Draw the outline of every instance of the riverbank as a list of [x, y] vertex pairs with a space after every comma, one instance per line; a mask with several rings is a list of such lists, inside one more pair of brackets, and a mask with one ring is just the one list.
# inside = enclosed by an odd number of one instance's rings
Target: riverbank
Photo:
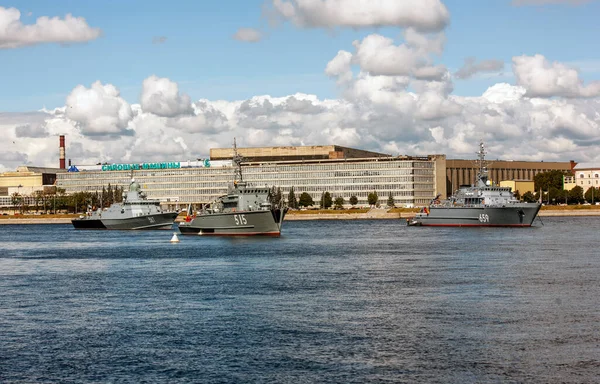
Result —
[[[341, 214], [324, 211], [314, 211], [314, 213], [305, 214], [298, 214], [294, 211], [287, 214], [285, 220], [335, 220], [358, 219], [409, 219], [415, 216], [416, 211], [412, 210], [401, 211], [395, 210], [373, 209], [366, 212], [354, 213], [345, 213]], [[544, 217], [566, 217], [589, 216], [600, 216], [600, 209], [544, 209], [544, 206], [537, 216]]]
[[[413, 217], [417, 211], [416, 209], [409, 209], [395, 208], [390, 210], [384, 209], [354, 209], [341, 211], [329, 210], [321, 210], [289, 211], [285, 218], [285, 221], [311, 220], [357, 220], [380, 219], [409, 219]], [[72, 219], [80, 215], [69, 214], [64, 215], [36, 215], [0, 216], [0, 225], [5, 224], [70, 224]], [[539, 213], [539, 217], [566, 217], [589, 216], [600, 216], [600, 209], [595, 206], [543, 206]], [[184, 220], [184, 216], [180, 215], [175, 222], [180, 222]]]

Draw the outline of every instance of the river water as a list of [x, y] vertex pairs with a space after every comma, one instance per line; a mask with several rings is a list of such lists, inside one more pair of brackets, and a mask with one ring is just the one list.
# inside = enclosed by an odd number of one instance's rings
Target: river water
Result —
[[169, 243], [173, 232], [75, 231], [68, 225], [5, 225], [0, 228], [0, 382], [70, 382], [311, 383], [550, 383], [597, 383], [600, 372], [600, 252], [598, 248], [600, 217], [554, 218], [539, 220], [534, 228], [444, 228], [406, 227], [402, 220], [286, 221], [282, 238], [242, 238], [180, 237], [181, 243]]

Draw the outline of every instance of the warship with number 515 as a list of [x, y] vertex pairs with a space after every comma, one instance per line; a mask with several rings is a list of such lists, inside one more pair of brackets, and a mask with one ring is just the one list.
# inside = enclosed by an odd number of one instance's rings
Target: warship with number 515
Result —
[[244, 236], [258, 235], [269, 236], [280, 236], [284, 217], [287, 211], [283, 201], [273, 202], [270, 188], [266, 186], [260, 187], [251, 185], [243, 180], [241, 163], [243, 158], [238, 154], [234, 139], [233, 152], [234, 179], [232, 184], [228, 188], [228, 193], [218, 198], [208, 207], [203, 207], [201, 211], [194, 214], [188, 209], [188, 216], [185, 221], [180, 223], [179, 230], [184, 235]]
[[510, 187], [502, 187], [495, 184], [488, 178], [487, 164], [485, 160], [485, 148], [482, 141], [479, 148], [477, 161], [479, 168], [475, 184], [470, 186], [462, 186], [448, 200], [440, 201], [440, 195], [433, 199], [427, 207], [423, 207], [421, 212], [417, 213], [413, 219], [408, 221], [408, 226], [446, 226], [461, 227], [465, 226], [476, 227], [530, 227], [535, 219], [541, 207], [541, 202], [529, 203], [519, 201], [512, 192]]

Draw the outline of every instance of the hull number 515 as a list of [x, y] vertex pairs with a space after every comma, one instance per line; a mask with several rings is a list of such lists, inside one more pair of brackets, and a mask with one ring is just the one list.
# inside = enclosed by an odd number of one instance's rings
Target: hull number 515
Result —
[[247, 221], [244, 214], [236, 215], [238, 214], [234, 215], [235, 224], [238, 225], [246, 225], [247, 223]]

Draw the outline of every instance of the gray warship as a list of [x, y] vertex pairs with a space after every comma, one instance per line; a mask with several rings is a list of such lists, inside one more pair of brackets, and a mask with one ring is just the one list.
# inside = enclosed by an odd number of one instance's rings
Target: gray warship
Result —
[[229, 186], [227, 194], [216, 199], [208, 208], [204, 207], [194, 215], [186, 217], [186, 221], [179, 223], [179, 230], [184, 235], [242, 236], [260, 235], [280, 237], [283, 220], [287, 210], [282, 200], [277, 204], [271, 203], [271, 190], [266, 186], [262, 187], [252, 186], [243, 180], [241, 164], [242, 158], [238, 154], [234, 139], [234, 153], [233, 157], [234, 169], [234, 184]]
[[103, 210], [90, 211], [79, 218], [71, 220], [75, 229], [103, 229], [126, 230], [139, 230], [172, 229], [173, 224], [179, 212], [164, 211], [161, 209], [159, 200], [147, 199], [145, 195], [141, 190], [140, 185], [132, 179], [128, 190], [122, 203], [114, 203], [109, 207]]
[[448, 199], [443, 201], [439, 200], [440, 195], [433, 199], [427, 207], [422, 208], [421, 212], [417, 213], [413, 219], [406, 222], [410, 226], [495, 227], [530, 227], [535, 219], [541, 207], [541, 203], [530, 203], [520, 202], [514, 195], [509, 187], [501, 187], [493, 183], [488, 179], [487, 164], [485, 160], [485, 148], [482, 141], [477, 152], [479, 169], [475, 185], [461, 187]]

